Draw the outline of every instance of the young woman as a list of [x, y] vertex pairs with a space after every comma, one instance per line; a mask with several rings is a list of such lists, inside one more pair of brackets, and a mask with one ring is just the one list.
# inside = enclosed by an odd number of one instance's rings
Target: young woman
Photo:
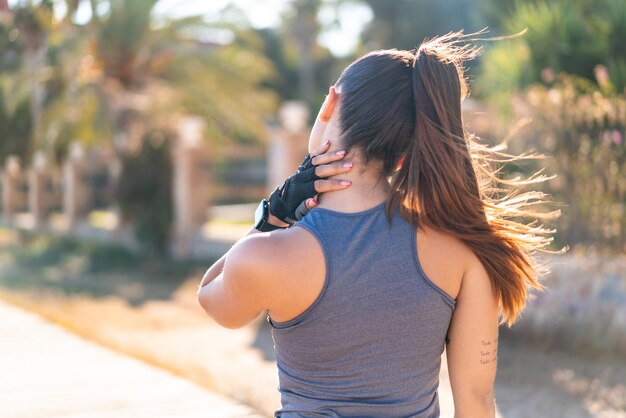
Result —
[[256, 227], [208, 270], [201, 282], [198, 302], [221, 325], [233, 328], [244, 326], [265, 311], [272, 328], [277, 359], [282, 405], [275, 417], [439, 417], [438, 382], [441, 354], [446, 346], [448, 366], [457, 417], [495, 417], [494, 382], [496, 371], [499, 322], [513, 323], [524, 307], [529, 286], [540, 289], [538, 266], [531, 254], [549, 244], [551, 230], [513, 220], [529, 215], [547, 215], [524, 210], [544, 198], [541, 193], [516, 191], [499, 197], [501, 184], [517, 185], [544, 180], [542, 176], [520, 182], [499, 180], [488, 162], [503, 156], [517, 158], [478, 144], [463, 129], [460, 104], [467, 91], [461, 63], [477, 54], [477, 49], [463, 46], [457, 33], [427, 41], [414, 51], [385, 50], [369, 53], [349, 65], [328, 92], [308, 140], [311, 153], [295, 175], [260, 205]]

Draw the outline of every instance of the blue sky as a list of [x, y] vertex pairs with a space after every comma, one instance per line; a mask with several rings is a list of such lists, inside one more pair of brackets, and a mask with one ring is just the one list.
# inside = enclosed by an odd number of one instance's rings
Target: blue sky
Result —
[[[257, 28], [272, 27], [279, 24], [281, 16], [289, 7], [289, 0], [160, 0], [155, 10], [155, 14], [172, 17], [177, 17], [193, 15], [203, 15], [209, 21], [217, 20], [221, 9], [230, 4], [234, 4], [245, 12], [252, 26]], [[318, 39], [319, 43], [329, 48], [334, 55], [341, 56], [349, 54], [356, 45], [360, 31], [367, 22], [371, 20], [372, 14], [368, 7], [352, 3], [346, 3], [337, 8], [327, 5], [321, 9], [318, 17], [321, 23], [326, 24], [336, 20], [340, 23], [323, 32]], [[90, 11], [89, 7], [83, 7], [77, 12], [77, 21], [88, 20]], [[61, 16], [64, 12], [64, 0], [56, 0], [57, 5], [56, 9]], [[9, 5], [14, 6], [20, 0], [9, 0]], [[87, 6], [87, 2], [82, 3]]]

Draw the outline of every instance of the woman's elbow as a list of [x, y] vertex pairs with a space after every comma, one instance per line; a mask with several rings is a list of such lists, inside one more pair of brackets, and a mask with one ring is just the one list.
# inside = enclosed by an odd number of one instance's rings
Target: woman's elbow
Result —
[[222, 327], [230, 329], [237, 329], [243, 327], [246, 323], [231, 315], [227, 315], [227, 314], [212, 306], [206, 293], [206, 286], [199, 288], [197, 295], [198, 302], [207, 315]]
[[209, 307], [206, 301], [206, 294], [205, 296], [206, 285], [199, 288], [197, 294], [197, 300], [199, 304], [208, 315], [211, 316], [211, 314], [208, 308], [210, 308]]

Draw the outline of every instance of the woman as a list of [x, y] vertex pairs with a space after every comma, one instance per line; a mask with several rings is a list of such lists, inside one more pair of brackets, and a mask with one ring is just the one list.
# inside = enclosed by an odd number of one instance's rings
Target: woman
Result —
[[[496, 372], [499, 318], [511, 325], [524, 308], [528, 287], [540, 288], [538, 266], [531, 254], [549, 244], [548, 230], [514, 221], [511, 217], [551, 215], [523, 211], [543, 197], [541, 193], [512, 193], [498, 199], [494, 183], [525, 184], [497, 179], [487, 160], [509, 155], [481, 146], [463, 131], [460, 103], [467, 91], [461, 63], [475, 56], [478, 50], [462, 46], [460, 33], [425, 41], [416, 51], [383, 50], [370, 53], [350, 64], [329, 91], [313, 127], [309, 142], [310, 156], [293, 177], [261, 204], [256, 227], [267, 232], [253, 230], [205, 273], [198, 296], [201, 305], [219, 324], [234, 328], [243, 326], [266, 310], [273, 334], [277, 358], [282, 406], [274, 416], [438, 417], [440, 413], [437, 392], [441, 356], [445, 345], [456, 417], [495, 417], [494, 382]], [[536, 177], [528, 182], [542, 181], [546, 177]], [[310, 209], [300, 221], [293, 222]]]

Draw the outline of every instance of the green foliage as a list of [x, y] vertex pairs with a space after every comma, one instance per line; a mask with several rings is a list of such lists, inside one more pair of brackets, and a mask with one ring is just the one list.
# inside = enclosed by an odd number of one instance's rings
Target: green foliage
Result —
[[[40, 129], [43, 133], [35, 138], [35, 146], [50, 156], [51, 160], [59, 164], [66, 158], [70, 143], [76, 140], [87, 147], [100, 146], [109, 142], [112, 128], [110, 124], [108, 104], [97, 85], [89, 84], [78, 85], [74, 91], [63, 87], [57, 96], [51, 99], [45, 106], [45, 110], [40, 121]], [[58, 81], [64, 78], [59, 76]]]
[[266, 28], [252, 31], [260, 41], [250, 46], [248, 31], [239, 31], [235, 42], [243, 48], [251, 48], [259, 52], [272, 66], [272, 71], [261, 80], [261, 85], [276, 94], [281, 101], [294, 100], [303, 100], [309, 105], [312, 115], [316, 114], [322, 101], [327, 93], [327, 89], [341, 70], [337, 65], [338, 60], [325, 48], [317, 44], [313, 45], [311, 51], [310, 64], [314, 85], [314, 89], [308, 98], [303, 93], [303, 89], [300, 85], [300, 72], [301, 60], [298, 53], [299, 47], [283, 28]]
[[46, 267], [65, 266], [80, 259], [80, 272], [120, 271], [136, 265], [141, 259], [127, 249], [109, 244], [104, 244], [82, 241], [67, 237], [59, 237], [23, 232], [20, 236], [20, 245], [13, 248], [12, 256], [16, 265], [20, 267], [32, 269]]
[[20, 41], [27, 50], [35, 50], [41, 47], [42, 42], [47, 32], [49, 32], [53, 23], [53, 5], [51, 0], [44, 0], [35, 6], [30, 4], [22, 5], [14, 10], [13, 24], [18, 30], [18, 34]]
[[172, 168], [169, 139], [164, 132], [154, 131], [147, 134], [142, 143], [142, 147], [137, 153], [124, 155], [122, 162], [122, 170], [118, 187], [117, 194], [123, 221], [132, 222], [137, 240], [145, 253], [155, 255], [164, 255], [167, 251], [167, 246], [170, 237], [173, 218], [172, 187]]
[[32, 137], [33, 125], [31, 109], [31, 103], [28, 96], [24, 91], [20, 89], [15, 79], [0, 76], [0, 164], [3, 164], [8, 155], [18, 155], [22, 161], [27, 161], [31, 155], [32, 149]]
[[[267, 28], [256, 30], [256, 33], [262, 44], [257, 46], [263, 54], [273, 65], [275, 72], [262, 81], [263, 85], [277, 93], [281, 100], [293, 100], [298, 98], [299, 92], [297, 86], [298, 80], [297, 63], [290, 59], [284, 39], [276, 29]], [[236, 42], [240, 43], [242, 47], [246, 48], [252, 45], [246, 31], [239, 31]]]
[[7, 71], [14, 71], [19, 67], [22, 50], [20, 43], [17, 40], [19, 34], [19, 30], [12, 25], [12, 24], [0, 21], [0, 72]]
[[110, 4], [110, 10], [106, 19], [98, 25], [96, 40], [97, 45], [96, 52], [104, 66], [104, 70], [107, 75], [119, 81], [126, 86], [130, 86], [137, 82], [140, 75], [139, 55], [150, 34], [151, 15], [152, 11], [158, 0], [112, 0]]
[[605, 52], [602, 44], [598, 44], [598, 36], [594, 32], [593, 21], [587, 18], [583, 9], [576, 1], [538, 1], [537, 3], [519, 2], [514, 15], [505, 21], [505, 28], [514, 34], [524, 29], [529, 30], [523, 39], [531, 49], [531, 75], [535, 77], [533, 81], [540, 81], [540, 73], [545, 68], [550, 68], [557, 73], [563, 71], [588, 78], [593, 78], [593, 68], [604, 56]]
[[480, 21], [493, 33], [502, 34], [503, 29], [502, 25], [505, 18], [511, 15], [515, 7], [516, 1], [514, 0], [481, 0], [476, 6], [480, 15]]
[[502, 113], [509, 116], [511, 95], [522, 85], [528, 85], [533, 81], [531, 77], [532, 72], [530, 60], [531, 48], [524, 42], [507, 40], [502, 42], [498, 47], [487, 49], [482, 58], [478, 81], [472, 92], [478, 96], [485, 98]]
[[613, 81], [617, 89], [626, 89], [626, 44], [624, 41], [626, 38], [626, 6], [622, 0], [606, 0], [607, 4], [598, 17], [598, 26], [607, 42], [607, 56], [606, 65]]
[[[274, 93], [262, 87], [263, 82], [272, 77], [274, 70], [271, 62], [254, 48], [235, 43], [208, 52], [199, 51], [195, 48], [180, 48], [175, 59], [168, 60], [161, 69], [160, 77], [177, 88], [171, 94], [177, 106], [177, 112], [194, 114], [203, 117], [207, 127], [206, 134], [213, 142], [223, 142], [227, 140], [244, 140], [261, 138], [265, 129], [265, 118], [273, 112], [277, 105]], [[248, 33], [248, 45], [257, 40], [254, 33]], [[170, 112], [171, 101], [164, 110]]]
[[367, 49], [389, 48], [410, 49], [415, 47], [426, 38], [464, 29], [468, 32], [473, 32], [482, 28], [484, 24], [479, 8], [475, 7], [475, 2], [468, 0], [396, 0], [392, 1], [384, 0], [362, 0], [373, 10], [374, 18], [364, 31], [362, 40]]
[[604, 65], [608, 68], [612, 82], [617, 91], [622, 91], [626, 86], [626, 54], [623, 40], [626, 36], [626, 3], [620, 0], [536, 0], [534, 1], [518, 1], [510, 15], [504, 18], [502, 22], [503, 31], [507, 34], [513, 34], [528, 30], [524, 35], [516, 39], [503, 42], [497, 42], [486, 51], [483, 61], [483, 71], [478, 80], [477, 92], [483, 96], [492, 99], [501, 106], [506, 104], [506, 97], [511, 95], [517, 88], [524, 88], [534, 83], [552, 84], [560, 71], [595, 81], [595, 71], [598, 64]]
[[21, 67], [42, 44], [46, 31], [50, 28], [52, 16], [52, 4], [48, 1], [43, 1], [36, 6], [28, 4], [21, 6], [14, 10], [13, 20], [0, 20], [0, 164], [3, 164], [7, 156], [13, 154], [19, 156], [22, 161], [28, 161], [33, 150], [34, 125], [32, 92], [29, 88], [27, 75], [21, 71]]

